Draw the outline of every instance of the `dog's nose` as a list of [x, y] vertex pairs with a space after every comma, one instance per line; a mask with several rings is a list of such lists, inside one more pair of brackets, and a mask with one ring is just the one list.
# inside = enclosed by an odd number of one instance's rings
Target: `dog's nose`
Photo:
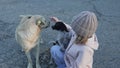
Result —
[[53, 26], [50, 27], [54, 30], [56, 28]]

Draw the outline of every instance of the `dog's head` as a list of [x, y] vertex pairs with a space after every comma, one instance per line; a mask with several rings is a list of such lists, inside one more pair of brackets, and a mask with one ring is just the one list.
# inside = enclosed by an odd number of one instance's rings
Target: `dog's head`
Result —
[[41, 28], [42, 30], [42, 28], [46, 28], [50, 26], [48, 25], [51, 23], [47, 22], [46, 22], [45, 18], [43, 16], [39, 15], [20, 15], [20, 17], [22, 17], [21, 23], [30, 22], [34, 23], [35, 24]]
[[52, 26], [52, 29], [55, 30], [60, 31], [64, 31], [68, 32], [68, 30], [66, 26], [63, 22], [56, 22], [58, 23], [54, 23], [56, 24]]

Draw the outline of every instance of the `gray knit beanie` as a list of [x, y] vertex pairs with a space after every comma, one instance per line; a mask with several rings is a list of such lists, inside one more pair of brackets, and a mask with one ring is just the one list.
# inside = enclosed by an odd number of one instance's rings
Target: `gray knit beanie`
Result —
[[76, 33], [78, 35], [82, 37], [87, 38], [92, 37], [92, 36], [95, 32], [97, 28], [98, 24], [96, 16], [93, 12], [88, 11], [84, 11], [82, 12], [74, 17], [73, 16], [72, 25], [71, 23], [72, 28]]

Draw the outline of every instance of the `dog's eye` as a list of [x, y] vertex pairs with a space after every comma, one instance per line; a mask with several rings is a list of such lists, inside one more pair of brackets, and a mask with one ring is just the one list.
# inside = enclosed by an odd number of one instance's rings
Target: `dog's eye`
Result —
[[32, 17], [30, 16], [27, 18], [30, 19]]

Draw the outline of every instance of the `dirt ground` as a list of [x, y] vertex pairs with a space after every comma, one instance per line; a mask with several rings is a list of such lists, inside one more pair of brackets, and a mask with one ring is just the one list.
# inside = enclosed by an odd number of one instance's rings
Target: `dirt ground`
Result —
[[[48, 18], [52, 16], [56, 16], [67, 23], [68, 24], [70, 24], [73, 16], [77, 14], [82, 11], [87, 10], [95, 12], [98, 18], [99, 24], [99, 25], [98, 29], [96, 33], [98, 37], [99, 43], [99, 50], [95, 51], [93, 68], [119, 68], [120, 66], [120, 23], [120, 0], [0, 0], [0, 68], [26, 68], [27, 64], [27, 59], [24, 53], [24, 52], [21, 51], [21, 48], [17, 43], [15, 39], [15, 30], [20, 21], [21, 17], [20, 19], [19, 15], [27, 15], [31, 14], [36, 15], [42, 15]], [[42, 36], [44, 43], [40, 45], [41, 51], [41, 55], [40, 59], [41, 61], [42, 68], [55, 68], [55, 66], [54, 65], [50, 65], [48, 64], [49, 58], [49, 56], [47, 51], [46, 50], [52, 45], [50, 45], [47, 43], [51, 40], [55, 40], [57, 32], [53, 31], [50, 27], [42, 31]], [[48, 55], [48, 56], [44, 57], [48, 59], [45, 60], [41, 60], [41, 58], [45, 56], [46, 55]], [[33, 60], [34, 58], [33, 54], [31, 54], [33, 56]]]

